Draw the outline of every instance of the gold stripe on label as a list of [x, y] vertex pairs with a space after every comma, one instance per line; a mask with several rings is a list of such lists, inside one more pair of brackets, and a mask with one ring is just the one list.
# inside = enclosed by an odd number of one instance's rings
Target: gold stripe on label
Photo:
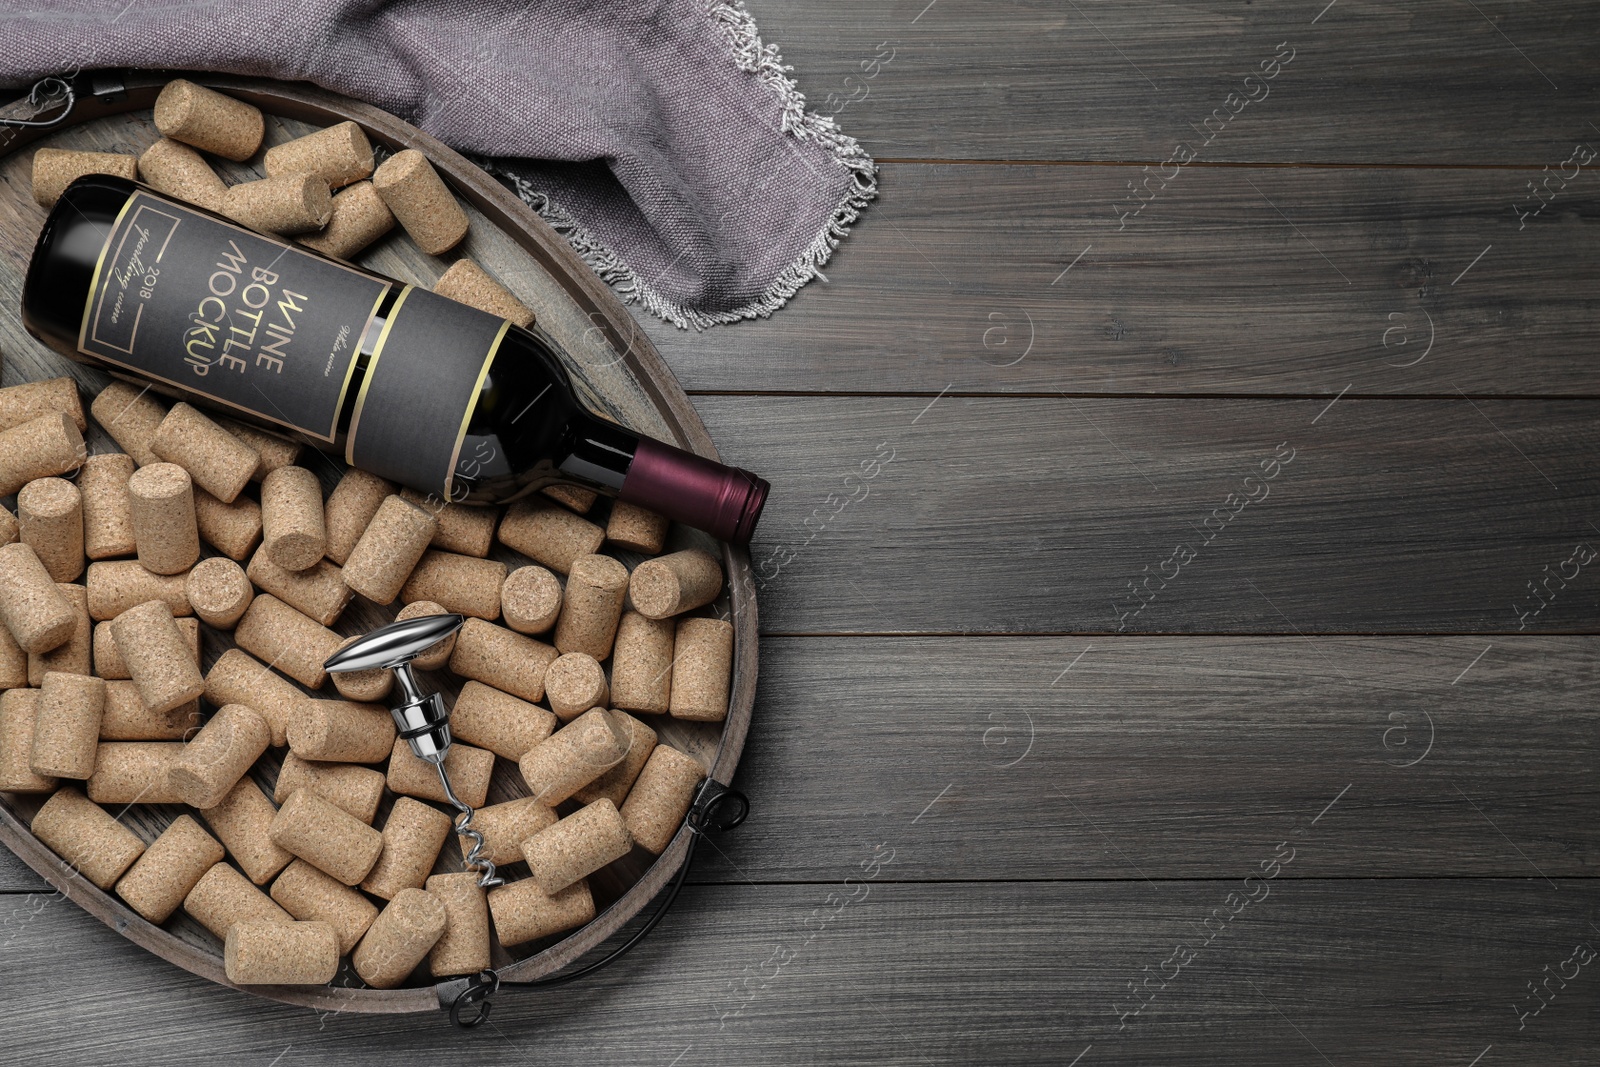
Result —
[[[336, 438], [338, 421], [360, 356], [359, 347], [378, 312], [384, 298], [394, 287], [386, 284], [380, 291], [368, 315], [361, 326], [356, 343], [357, 350], [350, 359], [334, 410], [333, 419], [326, 439], [331, 442]], [[354, 420], [350, 431], [354, 433]]]
[[85, 303], [78, 342], [79, 352], [84, 351], [95, 296], [100, 286], [102, 269], [111, 244], [115, 237], [126, 215], [133, 205], [137, 194], [132, 194], [127, 199], [115, 219], [98, 255]]
[[481, 367], [461, 420], [458, 432], [444, 480], [444, 499], [448, 502], [452, 501], [454, 475], [471, 417], [493, 360], [507, 332], [513, 324], [508, 320], [504, 320], [492, 341]]
[[[354, 465], [353, 451], [361, 415], [382, 351], [402, 305], [415, 286], [407, 284], [401, 291], [390, 310], [368, 363], [362, 385], [359, 391], [347, 437], [345, 457], [347, 463]], [[356, 360], [351, 360], [353, 369]]]

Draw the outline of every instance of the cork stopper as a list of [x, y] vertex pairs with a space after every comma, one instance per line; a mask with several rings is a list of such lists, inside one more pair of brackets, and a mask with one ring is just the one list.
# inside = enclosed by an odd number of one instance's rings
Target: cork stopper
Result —
[[469, 225], [467, 216], [426, 157], [417, 149], [406, 149], [385, 160], [372, 175], [373, 186], [402, 226], [425, 254], [438, 255], [452, 248], [465, 237]]
[[19, 542], [0, 547], [0, 618], [19, 647], [31, 654], [48, 652], [69, 640], [77, 628], [77, 616], [48, 573], [31, 546]]
[[342, 637], [269, 594], [257, 595], [235, 628], [235, 640], [240, 648], [268, 662], [309, 688], [320, 688], [326, 681], [328, 675], [321, 664], [341, 645]]
[[219, 939], [225, 939], [230, 928], [237, 923], [262, 919], [285, 923], [294, 921], [290, 915], [226, 863], [218, 863], [208, 870], [184, 899], [183, 910]]
[[545, 694], [551, 709], [561, 721], [568, 722], [592, 708], [606, 706], [609, 698], [609, 689], [604, 671], [593, 657], [583, 652], [571, 652], [558, 657], [545, 672]]
[[686, 618], [678, 621], [675, 637], [675, 651], [669, 712], [676, 718], [705, 722], [722, 722], [728, 711], [734, 633], [732, 624], [724, 620], [707, 618]]
[[175, 79], [162, 88], [154, 107], [154, 121], [157, 128], [165, 136], [210, 153], [238, 162], [246, 160], [259, 149], [264, 135], [265, 125], [262, 113], [253, 106], [183, 79]]
[[54, 378], [22, 383], [0, 389], [0, 431], [7, 430], [46, 415], [61, 413], [69, 415], [80, 433], [86, 431], [87, 425], [81, 399], [75, 380], [69, 377]]
[[471, 259], [463, 258], [455, 261], [434, 286], [434, 292], [492, 315], [510, 320], [517, 326], [526, 328], [534, 322], [535, 313]]
[[82, 574], [85, 565], [82, 497], [77, 486], [63, 479], [51, 477], [34, 480], [23, 486], [17, 495], [17, 513], [20, 540], [32, 546], [46, 570], [57, 583], [72, 582]]
[[667, 518], [647, 509], [617, 499], [613, 502], [605, 532], [605, 541], [619, 548], [652, 556], [661, 553], [669, 527]]
[[85, 783], [85, 792], [95, 803], [120, 806], [134, 804], [176, 804], [182, 801], [170, 788], [168, 774], [173, 761], [180, 755], [185, 746], [177, 742], [103, 742], [98, 747], [94, 772]]
[[699, 783], [706, 775], [696, 760], [666, 745], [658, 745], [652, 752], [620, 808], [621, 815], [635, 843], [656, 855], [663, 852], [682, 824]]
[[130, 478], [128, 485], [135, 538], [140, 564], [154, 574], [171, 575], [186, 571], [199, 558], [200, 546], [191, 478], [183, 468], [171, 463], [162, 462], [143, 467]]
[[[415, 669], [424, 671], [437, 670], [446, 665], [455, 647], [456, 635], [452, 634], [419, 653], [412, 662]], [[435, 602], [423, 600], [408, 604], [397, 613], [396, 620], [401, 621], [427, 616], [446, 614], [446, 608]]]
[[141, 387], [120, 381], [112, 381], [91, 402], [90, 412], [95, 420], [139, 466], [160, 461], [150, 448], [150, 442], [167, 411], [148, 391], [148, 386]]
[[[95, 623], [92, 630], [93, 640], [93, 674], [108, 680], [126, 680], [132, 678], [126, 663], [116, 643], [111, 621]], [[197, 666], [201, 660], [199, 626], [198, 621], [190, 616], [175, 620]], [[69, 587], [62, 587], [64, 594]]]
[[381, 912], [352, 955], [352, 963], [357, 973], [368, 986], [377, 989], [395, 988], [405, 980], [443, 935], [448, 920], [444, 904], [421, 888], [411, 888], [400, 891]]
[[263, 481], [261, 491], [263, 534], [262, 550], [278, 567], [291, 572], [301, 572], [313, 566], [323, 558], [326, 545], [322, 494], [316, 475], [308, 469], [291, 465], [272, 471]]
[[324, 505], [326, 547], [326, 555], [337, 564], [345, 565], [351, 552], [387, 497], [396, 493], [396, 488], [392, 483], [359, 469], [349, 468], [329, 496]]
[[524, 500], [512, 505], [500, 523], [498, 537], [502, 543], [560, 574], [567, 575], [576, 559], [597, 553], [604, 539], [604, 529], [563, 508], [543, 501]]
[[189, 806], [204, 810], [219, 804], [245, 775], [258, 757], [267, 749], [271, 738], [270, 727], [259, 713], [242, 704], [229, 704], [219, 709], [196, 735], [169, 769], [169, 787]]
[[552, 895], [625, 855], [632, 849], [632, 839], [614, 804], [608, 799], [602, 799], [580, 809], [525, 841], [521, 849], [531, 869], [533, 879], [546, 894]]
[[137, 176], [137, 158], [123, 154], [49, 148], [40, 148], [35, 152], [32, 170], [32, 194], [36, 202], [45, 207], [53, 207], [67, 187], [78, 178], [90, 174], [105, 174], [132, 180]]
[[629, 610], [621, 618], [614, 646], [612, 662], [612, 704], [615, 708], [654, 714], [666, 714], [669, 709], [674, 656], [675, 622], [671, 619], [652, 619]]
[[241, 225], [264, 233], [289, 236], [320, 230], [329, 223], [332, 213], [332, 200], [328, 184], [317, 176], [287, 174], [243, 183], [229, 188], [218, 210]]
[[274, 789], [273, 799], [280, 804], [297, 789], [305, 788], [329, 801], [369, 826], [373, 821], [386, 784], [384, 773], [370, 767], [303, 760], [290, 752], [285, 754]]
[[300, 759], [352, 763], [379, 763], [388, 757], [396, 739], [396, 727], [388, 710], [381, 705], [343, 700], [327, 700], [306, 698], [289, 726], [287, 736], [290, 749]]
[[473, 679], [529, 701], [541, 700], [544, 694], [543, 678], [545, 670], [558, 656], [556, 649], [528, 637], [479, 619], [468, 618], [457, 634], [456, 645], [449, 662], [450, 670], [463, 677]]
[[290, 683], [247, 653], [238, 649], [227, 649], [206, 674], [204, 695], [207, 701], [218, 707], [231, 703], [241, 703], [253, 708], [266, 719], [272, 731], [272, 745], [277, 748], [287, 744], [287, 727], [296, 715], [304, 695]]
[[296, 240], [307, 247], [326, 255], [350, 261], [378, 239], [394, 228], [395, 218], [369, 181], [362, 181], [349, 186], [332, 197], [332, 213], [327, 226], [320, 232], [299, 236]]
[[721, 591], [723, 578], [720, 564], [708, 553], [691, 549], [644, 561], [636, 567], [630, 580], [628, 592], [635, 610], [648, 617], [659, 619], [677, 615], [712, 602]]
[[40, 693], [37, 689], [9, 689], [0, 693], [0, 792], [24, 794], [50, 793], [56, 788], [57, 779], [33, 773], [30, 763]]
[[219, 209], [227, 187], [200, 155], [190, 147], [172, 139], [163, 137], [148, 148], [138, 157], [137, 168], [139, 179], [159, 192], [191, 204], [211, 210]]
[[151, 600], [125, 611], [112, 621], [111, 630], [122, 658], [145, 703], [155, 712], [169, 711], [200, 696], [204, 690], [204, 680], [188, 646], [167, 605], [160, 600]]
[[91, 561], [135, 554], [136, 548], [128, 483], [136, 468], [132, 457], [124, 453], [106, 453], [87, 457], [78, 477], [78, 488], [81, 494], [85, 553]]
[[301, 571], [286, 571], [268, 556], [265, 544], [250, 559], [246, 575], [265, 593], [270, 593], [305, 616], [323, 625], [333, 625], [344, 612], [354, 595], [337, 565], [322, 557]]
[[150, 442], [151, 450], [161, 459], [180, 466], [190, 474], [194, 483], [224, 503], [231, 503], [249, 482], [259, 462], [256, 452], [193, 406], [181, 402], [174, 405], [159, 425]]
[[97, 561], [88, 567], [85, 582], [88, 593], [89, 615], [97, 621], [111, 620], [133, 606], [157, 598], [165, 603], [174, 616], [187, 616], [193, 613], [185, 592], [186, 575], [157, 575], [144, 568], [138, 561]]
[[27, 655], [27, 670], [26, 685], [41, 686], [44, 674], [54, 671], [70, 674], [87, 675], [93, 673], [92, 652], [93, 623], [87, 613], [87, 592], [82, 586], [58, 583], [57, 588], [72, 607], [76, 621], [75, 629], [68, 641], [47, 652]]
[[188, 572], [185, 579], [185, 594], [195, 614], [207, 625], [226, 630], [233, 628], [253, 600], [254, 589], [243, 568], [236, 561], [223, 557], [212, 557], [201, 561]]
[[558, 720], [550, 711], [479, 682], [468, 680], [462, 687], [451, 712], [450, 725], [455, 738], [489, 750], [507, 759], [515, 760], [552, 734]]
[[379, 913], [379, 909], [358, 891], [336, 880], [304, 861], [296, 859], [274, 881], [269, 891], [272, 899], [297, 920], [327, 922], [337, 934], [339, 955], [346, 954], [353, 950]]
[[215, 422], [258, 455], [258, 464], [251, 477], [253, 481], [260, 482], [273, 471], [285, 467], [295, 465], [303, 447], [297, 442], [233, 419], [217, 418]]
[[654, 730], [636, 718], [623, 712], [612, 710], [611, 716], [622, 725], [628, 736], [626, 754], [620, 762], [574, 794], [574, 799], [581, 804], [589, 805], [604, 798], [618, 807], [622, 804], [656, 746], [659, 738]]
[[253, 779], [246, 777], [238, 782], [225, 796], [222, 801], [204, 812], [205, 819], [250, 880], [257, 885], [265, 884], [289, 864], [294, 857], [271, 840], [270, 830], [278, 810]]
[[138, 837], [75, 787], [62, 787], [43, 804], [33, 818], [30, 827], [35, 837], [74, 867], [78, 873], [102, 890], [109, 890], [145, 850], [145, 845]]
[[500, 590], [507, 573], [506, 565], [502, 562], [431, 549], [424, 553], [402, 587], [399, 595], [404, 602], [427, 601], [441, 604], [449, 611], [485, 620], [496, 620], [500, 614]]
[[383, 847], [377, 863], [361, 884], [360, 889], [386, 900], [392, 900], [401, 890], [422, 888], [453, 828], [451, 817], [422, 802], [403, 796], [396, 800], [382, 831]]
[[225, 849], [188, 815], [178, 815], [116, 884], [115, 891], [137, 913], [151, 923], [160, 924], [172, 915], [206, 872], [225, 858]]
[[45, 415], [0, 433], [0, 496], [13, 495], [29, 481], [62, 474], [76, 470], [87, 455], [81, 434], [68, 414], [57, 412]]
[[347, 885], [356, 885], [368, 874], [381, 852], [383, 840], [379, 832], [309, 790], [301, 789], [291, 794], [272, 821], [269, 833], [274, 844]]
[[332, 981], [338, 970], [339, 944], [335, 928], [329, 923], [317, 921], [282, 923], [271, 919], [237, 922], [227, 930], [224, 946], [224, 969], [228, 981], [237, 985], [323, 985]]
[[593, 919], [596, 913], [594, 902], [586, 881], [580, 881], [553, 896], [545, 893], [533, 879], [529, 878], [495, 888], [488, 893], [488, 902], [496, 934], [502, 946], [511, 947], [579, 927]]
[[625, 566], [609, 556], [594, 554], [580, 557], [573, 561], [565, 590], [562, 610], [554, 631], [554, 644], [561, 653], [583, 652], [601, 661], [611, 655], [616, 631], [629, 589], [629, 575]]
[[182, 740], [199, 729], [201, 725], [199, 701], [193, 701], [170, 712], [154, 713], [144, 703], [133, 682], [125, 680], [106, 681], [105, 702], [100, 727], [100, 741], [145, 741]]
[[485, 891], [478, 885], [478, 874], [469, 871], [435, 875], [426, 879], [425, 890], [444, 906], [446, 914], [445, 932], [430, 951], [427, 958], [430, 972], [435, 978], [476, 973], [490, 966], [489, 918]]
[[[483, 834], [485, 839], [483, 855], [498, 866], [522, 861], [521, 843], [557, 821], [558, 817], [552, 808], [530, 797], [523, 797], [482, 808], [475, 811], [472, 826]], [[470, 849], [472, 843], [465, 837], [457, 837], [464, 856]]]
[[27, 670], [30, 657], [16, 642], [7, 628], [0, 624], [0, 691], [28, 686], [29, 682]]
[[[485, 804], [494, 764], [494, 753], [464, 744], [452, 744], [444, 762], [444, 767], [458, 798], [473, 808], [480, 808]], [[391, 752], [387, 775], [387, 787], [395, 793], [448, 804], [436, 766], [415, 756], [406, 741], [397, 738]]]
[[262, 528], [260, 505], [252, 498], [242, 495], [230, 503], [224, 503], [197, 486], [194, 495], [196, 518], [200, 536], [206, 543], [236, 562], [242, 562], [250, 556], [261, 536]]
[[386, 605], [393, 601], [424, 554], [437, 528], [437, 521], [422, 509], [408, 503], [398, 496], [391, 495], [383, 500], [344, 563], [343, 580], [353, 590], [377, 604]]
[[267, 175], [311, 174], [321, 178], [331, 187], [337, 189], [370, 176], [374, 169], [373, 151], [370, 142], [359, 125], [352, 121], [345, 121], [267, 149], [263, 161]]
[[563, 592], [560, 582], [550, 570], [535, 564], [511, 570], [502, 586], [500, 596], [502, 613], [506, 625], [517, 632], [532, 635], [548, 632], [555, 624], [561, 612]]
[[50, 672], [43, 677], [38, 704], [29, 767], [36, 775], [67, 779], [88, 780], [95, 769], [101, 718], [104, 709], [105, 683], [102, 679], [81, 675]]
[[524, 754], [519, 761], [519, 768], [531, 795], [546, 805], [555, 805], [570, 797], [622, 760], [626, 754], [630, 739], [622, 724], [605, 710], [596, 708], [584, 713]]
[[492, 545], [494, 533], [499, 517], [497, 509], [489, 507], [471, 506], [446, 502], [433, 494], [423, 494], [405, 487], [400, 492], [402, 499], [424, 509], [436, 518], [438, 527], [430, 543], [431, 547], [445, 551], [482, 558], [487, 556]]
[[18, 541], [18, 526], [14, 514], [6, 507], [0, 505], [0, 546]]
[[[375, 668], [361, 671], [329, 672], [338, 693], [347, 700], [370, 703], [384, 700], [393, 688], [394, 676], [392, 670], [385, 668]], [[340, 651], [362, 638], [358, 636], [353, 636], [341, 642]]]
[[585, 515], [591, 510], [598, 497], [596, 492], [576, 485], [564, 483], [557, 483], [545, 487], [540, 491], [543, 495], [580, 515]]

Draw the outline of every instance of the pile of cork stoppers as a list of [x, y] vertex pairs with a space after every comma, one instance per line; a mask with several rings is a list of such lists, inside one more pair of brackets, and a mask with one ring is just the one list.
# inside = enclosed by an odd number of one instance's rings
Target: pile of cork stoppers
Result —
[[[115, 381], [96, 396], [89, 411], [123, 452], [85, 455], [86, 416], [72, 378], [0, 388], [0, 496], [16, 495], [16, 513], [0, 507], [0, 791], [48, 796], [30, 822], [33, 834], [91, 882], [157, 925], [183, 911], [224, 942], [225, 975], [236, 984], [327, 984], [345, 954], [367, 987], [395, 988], [424, 962], [434, 978], [474, 973], [490, 966], [491, 937], [509, 947], [570, 931], [596, 915], [588, 877], [640, 848], [659, 855], [677, 832], [705, 770], [695, 758], [662, 742], [641, 715], [717, 723], [727, 715], [734, 629], [706, 611], [724, 585], [718, 560], [702, 550], [664, 551], [666, 519], [615, 500], [603, 525], [590, 520], [595, 494], [565, 485], [500, 510], [444, 503], [352, 468], [326, 498], [294, 442]], [[164, 137], [139, 157], [40, 149], [35, 160], [35, 197], [48, 204], [80, 173], [119, 173], [273, 233], [319, 231], [305, 243], [348, 257], [399, 221], [425, 251], [445, 251], [465, 235], [466, 217], [424, 157], [408, 149], [377, 167], [361, 129], [350, 122], [269, 149], [266, 178], [225, 188], [194, 147], [242, 161], [260, 148], [264, 119], [254, 107], [180, 80], [163, 90], [154, 115]], [[348, 641], [330, 629], [357, 594], [377, 605], [403, 604], [399, 619], [459, 612], [464, 626], [414, 662], [465, 678], [451, 715], [455, 744], [444, 765], [496, 865], [526, 861], [529, 875], [484, 892], [475, 871], [433, 872], [455, 827], [436, 768], [414, 756], [381, 703], [394, 682], [390, 670], [331, 675], [339, 699], [321, 695], [331, 678], [321, 664]], [[533, 314], [477, 266], [461, 258], [435, 291], [526, 324]], [[188, 805], [149, 843], [115, 817], [134, 805]], [[527, 795], [485, 807], [497, 757], [517, 764]], [[201, 625], [232, 633], [232, 646], [201, 673]], [[495, 541], [534, 561], [513, 569], [487, 558]], [[256, 779], [271, 777], [262, 755], [287, 746], [269, 796]], [[630, 570], [602, 546], [650, 556]], [[386, 791], [396, 796], [380, 829], [372, 826]]]

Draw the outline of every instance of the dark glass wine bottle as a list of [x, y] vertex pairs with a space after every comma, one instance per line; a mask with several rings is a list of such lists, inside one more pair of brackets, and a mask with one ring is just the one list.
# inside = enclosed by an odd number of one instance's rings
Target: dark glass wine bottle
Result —
[[34, 336], [63, 355], [206, 407], [290, 434], [362, 468], [425, 493], [468, 504], [508, 503], [549, 484], [570, 483], [640, 505], [734, 543], [748, 543], [770, 487], [763, 479], [636, 433], [591, 411], [575, 395], [556, 343], [535, 325], [530, 329], [256, 231], [121, 178], [91, 174], [71, 184], [42, 226], [21, 298], [23, 323]]

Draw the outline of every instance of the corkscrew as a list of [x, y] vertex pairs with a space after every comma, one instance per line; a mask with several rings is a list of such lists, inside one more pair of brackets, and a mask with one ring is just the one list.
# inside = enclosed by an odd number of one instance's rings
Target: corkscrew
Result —
[[504, 880], [496, 876], [494, 863], [483, 855], [486, 841], [482, 832], [471, 825], [475, 810], [456, 796], [444, 764], [452, 743], [449, 722], [450, 713], [440, 693], [422, 693], [412, 668], [412, 659], [456, 632], [466, 620], [460, 614], [441, 614], [394, 622], [375, 630], [337, 652], [324, 662], [324, 669], [336, 673], [381, 669], [393, 670], [401, 701], [390, 709], [401, 736], [416, 756], [436, 767], [446, 797], [458, 813], [455, 819], [456, 832], [473, 843], [463, 858], [466, 869], [480, 871], [479, 885], [486, 888], [502, 884]]

